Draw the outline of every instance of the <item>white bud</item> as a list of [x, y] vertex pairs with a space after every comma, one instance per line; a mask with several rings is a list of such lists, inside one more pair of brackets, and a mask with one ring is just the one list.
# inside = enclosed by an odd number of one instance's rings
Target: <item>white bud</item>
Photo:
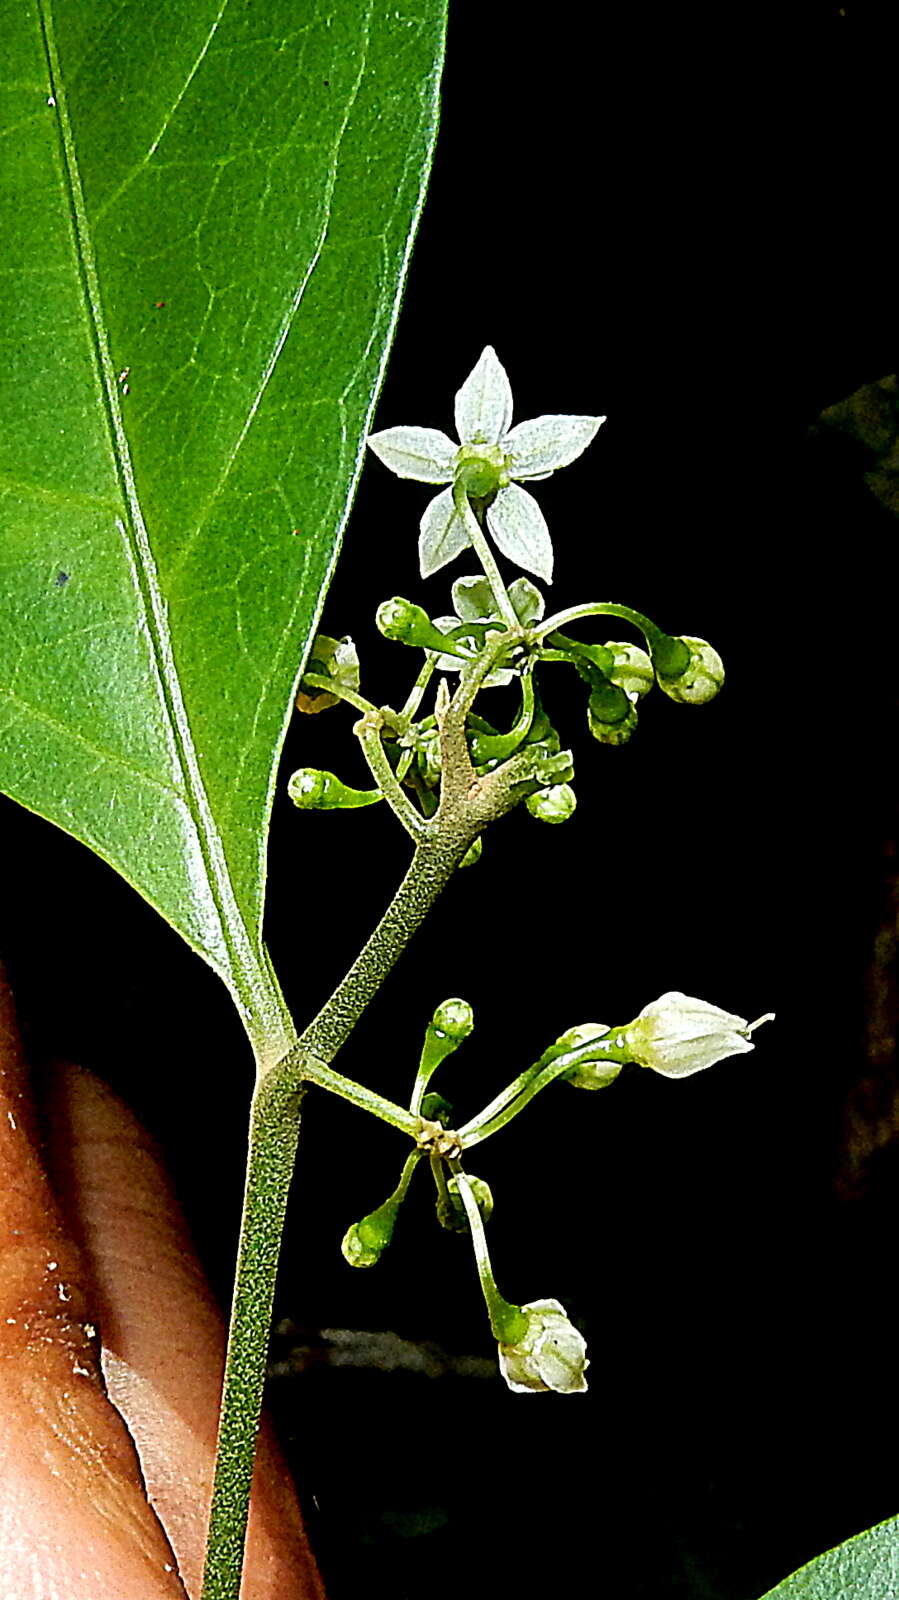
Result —
[[499, 1365], [504, 1378], [514, 1392], [539, 1392], [576, 1393], [586, 1391], [585, 1369], [588, 1364], [585, 1339], [572, 1324], [558, 1300], [549, 1299], [531, 1303], [520, 1308], [529, 1319], [525, 1334], [513, 1345], [499, 1345]]
[[750, 1024], [743, 1018], [677, 991], [671, 991], [642, 1009], [638, 1017], [623, 1033], [626, 1046], [637, 1063], [674, 1078], [692, 1075], [729, 1056], [748, 1051], [755, 1048], [748, 1035], [761, 1024], [774, 1018], [770, 1012]]

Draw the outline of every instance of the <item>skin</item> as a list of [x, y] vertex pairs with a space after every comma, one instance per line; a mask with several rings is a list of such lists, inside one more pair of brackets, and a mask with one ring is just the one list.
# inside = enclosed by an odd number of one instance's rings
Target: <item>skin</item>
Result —
[[[55, 1064], [36, 1078], [25, 1059], [9, 986], [0, 967], [0, 1562], [1, 1600], [198, 1600], [225, 1337], [223, 1321], [203, 1278], [158, 1154], [127, 1108], [94, 1076], [68, 1063]], [[293, 1490], [272, 1438], [264, 1432], [257, 1460], [241, 1600], [323, 1600], [324, 1592], [310, 1553]]]

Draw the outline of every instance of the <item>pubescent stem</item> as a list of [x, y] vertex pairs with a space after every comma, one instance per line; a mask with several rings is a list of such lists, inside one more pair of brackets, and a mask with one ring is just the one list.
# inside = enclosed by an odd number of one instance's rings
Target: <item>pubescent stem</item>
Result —
[[201, 1600], [234, 1600], [239, 1591], [250, 1493], [267, 1358], [267, 1342], [263, 1332], [270, 1327], [279, 1250], [299, 1134], [302, 1079], [284, 1060], [258, 1078], [251, 1111], [248, 1162], [237, 1271], [228, 1344]]
[[441, 705], [438, 716], [443, 764], [440, 803], [423, 836], [419, 839], [410, 866], [386, 912], [336, 990], [283, 1060], [301, 1068], [304, 1052], [328, 1064], [345, 1043], [363, 1012], [470, 847], [487, 823], [511, 810], [520, 795], [515, 786], [523, 780], [519, 753], [487, 776], [476, 778], [465, 738], [466, 717], [481, 684], [508, 645], [510, 637], [505, 632], [489, 639], [480, 655], [463, 669], [460, 683], [452, 700]]
[[489, 546], [462, 483], [456, 481], [453, 486], [453, 500], [456, 511], [464, 523], [466, 534], [478, 557], [489, 582], [502, 617], [514, 632], [521, 632], [521, 625], [508, 594]]
[[430, 836], [433, 831], [431, 826], [416, 809], [400, 785], [388, 759], [381, 740], [382, 717], [379, 711], [372, 707], [354, 726], [354, 731], [359, 740], [367, 763], [376, 783], [396, 816], [416, 843]]

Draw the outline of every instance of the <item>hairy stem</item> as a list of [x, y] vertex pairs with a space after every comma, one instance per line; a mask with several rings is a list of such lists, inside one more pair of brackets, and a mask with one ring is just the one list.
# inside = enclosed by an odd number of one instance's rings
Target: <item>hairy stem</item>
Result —
[[280, 1244], [299, 1133], [303, 1080], [285, 1059], [258, 1080], [252, 1105], [246, 1187], [224, 1383], [201, 1600], [235, 1600], [239, 1594], [250, 1493], [267, 1358], [266, 1331], [270, 1325]]

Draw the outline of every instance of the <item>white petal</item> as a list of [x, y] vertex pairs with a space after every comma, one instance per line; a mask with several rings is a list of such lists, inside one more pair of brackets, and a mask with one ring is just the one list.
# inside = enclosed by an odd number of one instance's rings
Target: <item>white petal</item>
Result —
[[389, 469], [401, 477], [429, 483], [452, 482], [454, 463], [458, 448], [448, 437], [439, 430], [406, 426], [399, 426], [368, 436], [367, 444]]
[[548, 528], [538, 504], [530, 494], [513, 483], [500, 490], [487, 511], [487, 523], [497, 547], [509, 560], [533, 573], [547, 583], [552, 582], [553, 550]]
[[452, 586], [453, 603], [459, 620], [471, 621], [484, 619], [497, 614], [497, 605], [488, 579], [484, 575], [458, 578]]
[[419, 545], [420, 570], [423, 578], [439, 570], [470, 544], [463, 521], [457, 514], [453, 501], [453, 492], [451, 488], [442, 492], [429, 502], [421, 519]]
[[527, 626], [542, 619], [545, 611], [545, 598], [527, 578], [517, 578], [509, 585], [508, 594], [520, 622]]
[[548, 415], [519, 424], [502, 439], [503, 448], [512, 458], [511, 474], [515, 479], [545, 476], [575, 460], [591, 442], [605, 418], [599, 417], [558, 415]]
[[496, 444], [508, 430], [512, 414], [512, 394], [508, 378], [492, 347], [487, 346], [475, 367], [458, 392], [455, 401], [455, 420], [459, 439], [465, 444], [476, 442]]

